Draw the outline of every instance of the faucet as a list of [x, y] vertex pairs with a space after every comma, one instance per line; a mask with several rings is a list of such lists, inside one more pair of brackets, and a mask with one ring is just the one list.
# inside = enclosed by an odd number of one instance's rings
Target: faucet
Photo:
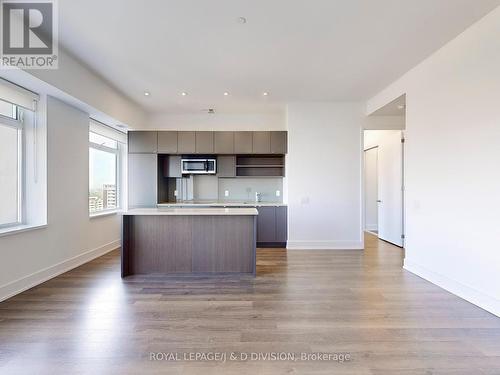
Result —
[[257, 202], [261, 202], [261, 194], [260, 192], [256, 192], [255, 195], [255, 201]]

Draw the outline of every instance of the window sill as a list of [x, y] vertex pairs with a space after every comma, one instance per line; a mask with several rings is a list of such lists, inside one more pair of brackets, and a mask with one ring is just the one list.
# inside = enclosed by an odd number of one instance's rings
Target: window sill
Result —
[[91, 219], [108, 216], [115, 215], [121, 212], [121, 210], [117, 209], [119, 210], [105, 211], [89, 214], [89, 218]]
[[25, 225], [19, 225], [0, 229], [0, 237], [17, 234], [20, 233], [33, 230], [42, 229], [47, 227], [47, 224], [43, 224], [29, 225], [23, 224]]

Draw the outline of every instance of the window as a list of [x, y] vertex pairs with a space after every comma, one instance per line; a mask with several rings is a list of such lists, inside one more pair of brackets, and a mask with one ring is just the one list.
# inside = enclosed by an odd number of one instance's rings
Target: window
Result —
[[0, 235], [47, 225], [47, 198], [46, 151], [47, 139], [46, 117], [40, 114], [46, 114], [46, 98], [13, 83], [0, 78]]
[[18, 115], [16, 106], [7, 102], [0, 100], [0, 208], [0, 228], [18, 225], [22, 222], [22, 203], [23, 199], [22, 190], [23, 185], [22, 128], [22, 123], [17, 119]]
[[89, 133], [89, 211], [90, 215], [102, 212], [115, 210], [120, 208], [120, 193], [121, 149], [123, 134], [113, 129], [99, 123], [92, 121]]

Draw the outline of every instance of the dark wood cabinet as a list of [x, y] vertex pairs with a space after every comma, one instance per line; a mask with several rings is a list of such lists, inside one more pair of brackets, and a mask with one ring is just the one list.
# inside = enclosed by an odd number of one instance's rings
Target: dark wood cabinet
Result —
[[271, 151], [271, 133], [267, 131], [259, 131], [257, 132], [253, 132], [252, 137], [253, 135], [252, 142], [252, 153], [255, 154], [269, 154]]
[[257, 220], [257, 242], [259, 247], [286, 247], [287, 237], [287, 206], [263, 206], [257, 208], [259, 213]]
[[192, 154], [196, 152], [196, 136], [194, 131], [179, 131], [178, 134], [178, 153], [181, 154]]
[[157, 142], [157, 131], [129, 131], [128, 134], [128, 153], [156, 153], [158, 145]]
[[178, 150], [178, 136], [177, 131], [158, 131], [158, 153], [173, 154], [177, 154]]
[[239, 131], [234, 133], [234, 150], [235, 154], [251, 154], [252, 152], [252, 132], [243, 131]]
[[236, 177], [236, 158], [233, 154], [229, 156], [219, 156], [217, 159], [217, 176], [220, 177]]
[[214, 154], [214, 132], [210, 131], [196, 131], [195, 134], [195, 152], [199, 154]]
[[257, 218], [257, 242], [264, 243], [276, 242], [276, 211], [275, 207], [258, 207], [259, 214]]
[[273, 154], [286, 154], [287, 152], [287, 132], [285, 131], [272, 131], [274, 132], [270, 132], [270, 153]]
[[217, 131], [214, 135], [214, 152], [217, 154], [235, 154], [234, 141], [234, 132], [230, 131]]
[[279, 206], [281, 207], [276, 207], [276, 241], [279, 243], [286, 243], [287, 241], [287, 207], [285, 206]]

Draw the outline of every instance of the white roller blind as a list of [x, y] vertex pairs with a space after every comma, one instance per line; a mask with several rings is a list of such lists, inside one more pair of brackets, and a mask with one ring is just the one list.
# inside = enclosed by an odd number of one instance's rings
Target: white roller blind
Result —
[[39, 95], [3, 79], [0, 78], [0, 99], [10, 103], [27, 109], [32, 111], [36, 111], [36, 103], [39, 99]]
[[89, 130], [90, 132], [98, 134], [102, 136], [107, 137], [122, 143], [127, 144], [127, 134], [111, 127], [91, 119], [90, 121]]

